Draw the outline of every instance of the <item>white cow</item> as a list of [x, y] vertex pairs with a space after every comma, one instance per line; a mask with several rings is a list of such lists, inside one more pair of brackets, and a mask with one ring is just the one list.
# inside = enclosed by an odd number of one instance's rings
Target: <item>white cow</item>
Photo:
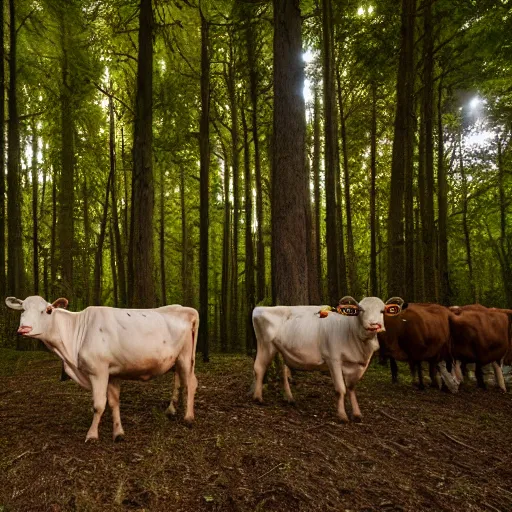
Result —
[[85, 388], [92, 390], [94, 410], [93, 420], [85, 441], [98, 439], [98, 428], [107, 400], [112, 410], [114, 442], [123, 439], [124, 433], [121, 423], [119, 403], [120, 379], [141, 380], [145, 381], [166, 373], [176, 364], [176, 384], [171, 401], [166, 413], [172, 416], [176, 414], [175, 406], [178, 399], [179, 380], [186, 386], [186, 409], [184, 421], [190, 425], [194, 418], [194, 399], [197, 383], [194, 371], [199, 318], [197, 310], [179, 305], [166, 306], [154, 309], [120, 309], [108, 307], [89, 307], [78, 313], [66, 311], [67, 299], [59, 299], [52, 304], [39, 296], [32, 296], [22, 300], [12, 297], [6, 299], [7, 307], [22, 311], [18, 334], [39, 339], [63, 360], [65, 372], [76, 382]]
[[[256, 307], [253, 312], [253, 321], [257, 342], [257, 353], [254, 365], [254, 400], [263, 403], [262, 388], [263, 378], [268, 366], [277, 352], [282, 355], [287, 366], [303, 370], [329, 370], [338, 396], [337, 410], [339, 418], [342, 422], [348, 422], [344, 401], [347, 390], [351, 402], [354, 422], [361, 421], [361, 414], [355, 392], [355, 386], [365, 373], [373, 353], [379, 348], [377, 333], [384, 330], [384, 313], [396, 315], [400, 313], [403, 300], [399, 298], [390, 299], [386, 304], [378, 297], [368, 297], [358, 303], [351, 297], [346, 297], [340, 300], [340, 312], [330, 312], [324, 319], [318, 314], [323, 306], [292, 306]], [[285, 368], [284, 377], [284, 388], [289, 403], [293, 400]]]

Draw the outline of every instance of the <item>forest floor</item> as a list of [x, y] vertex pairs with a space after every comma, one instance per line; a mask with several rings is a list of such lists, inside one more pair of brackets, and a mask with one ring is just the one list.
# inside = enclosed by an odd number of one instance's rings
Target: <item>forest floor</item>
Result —
[[22, 353], [0, 349], [0, 511], [118, 511], [130, 510], [163, 511], [422, 511], [512, 511], [512, 394], [502, 394], [495, 389], [480, 392], [471, 381], [457, 396], [430, 389], [421, 392], [413, 388], [404, 369], [400, 384], [391, 385], [388, 370], [373, 363], [357, 390], [364, 419], [362, 424], [339, 425], [336, 420], [334, 391], [329, 376], [319, 373], [297, 374], [294, 389], [297, 407], [286, 406], [277, 385], [268, 384], [264, 392], [265, 406], [254, 405], [247, 395], [252, 376], [252, 360], [242, 356], [212, 356], [210, 364], [197, 364], [196, 425], [190, 430], [180, 421], [169, 421], [164, 414], [172, 383], [171, 375], [147, 383], [123, 382], [121, 394], [121, 412], [127, 441], [112, 443], [110, 411], [106, 412], [100, 427], [100, 442], [85, 444], [84, 439], [92, 418], [90, 393], [70, 381], [59, 383], [60, 362], [49, 353]]

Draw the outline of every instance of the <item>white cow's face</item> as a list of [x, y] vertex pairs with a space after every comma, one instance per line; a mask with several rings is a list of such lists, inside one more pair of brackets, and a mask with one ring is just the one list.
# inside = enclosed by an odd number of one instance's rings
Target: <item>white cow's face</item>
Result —
[[8, 297], [5, 302], [7, 306], [13, 309], [22, 311], [18, 333], [25, 336], [35, 337], [42, 334], [48, 330], [51, 320], [51, 314], [54, 309], [60, 307], [67, 307], [67, 299], [58, 299], [53, 304], [49, 303], [40, 296], [31, 296], [23, 300], [12, 297]]
[[379, 297], [367, 297], [359, 302], [360, 309], [359, 320], [364, 329], [369, 332], [381, 332], [385, 331], [384, 320], [385, 304]]

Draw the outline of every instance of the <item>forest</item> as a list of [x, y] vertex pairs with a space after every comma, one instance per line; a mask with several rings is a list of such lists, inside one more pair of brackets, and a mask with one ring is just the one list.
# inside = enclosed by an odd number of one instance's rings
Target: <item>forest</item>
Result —
[[[336, 304], [343, 295], [401, 296], [407, 301], [512, 307], [512, 221], [510, 209], [512, 146], [512, 19], [509, 0], [226, 0], [1, 0], [0, 45], [0, 207], [0, 296], [42, 295], [49, 301], [66, 296], [73, 312], [91, 305], [146, 307], [177, 303], [198, 308], [201, 319], [199, 350], [206, 361], [210, 351], [254, 353], [250, 314], [256, 304]], [[18, 317], [4, 310], [1, 316], [2, 346], [12, 347]]]

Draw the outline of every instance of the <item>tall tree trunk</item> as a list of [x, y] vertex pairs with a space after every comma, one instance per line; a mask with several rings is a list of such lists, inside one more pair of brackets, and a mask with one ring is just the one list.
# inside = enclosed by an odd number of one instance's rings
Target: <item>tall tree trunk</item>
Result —
[[[44, 296], [47, 300], [50, 298], [49, 293], [48, 265], [48, 257], [49, 253], [45, 245], [41, 245], [43, 262], [43, 290]], [[39, 214], [41, 219], [46, 219], [46, 197], [47, 175], [47, 170], [46, 165], [42, 166], [43, 171], [42, 188], [40, 205], [39, 210]], [[43, 147], [43, 163], [46, 159], [46, 155]]]
[[32, 163], [31, 167], [32, 175], [32, 201], [33, 231], [32, 239], [33, 247], [33, 292], [35, 295], [39, 295], [39, 231], [38, 220], [39, 216], [38, 207], [39, 183], [38, 168], [38, 161], [37, 157], [38, 149], [38, 143], [36, 127], [36, 123], [34, 121], [31, 126], [32, 136]]
[[165, 256], [165, 213], [164, 190], [164, 173], [163, 166], [161, 166], [160, 177], [160, 192], [159, 196], [160, 202], [160, 209], [159, 242], [160, 269], [161, 291], [161, 305], [167, 304], [166, 283]]
[[254, 162], [256, 193], [256, 215], [257, 225], [256, 229], [257, 233], [256, 242], [257, 263], [256, 272], [256, 303], [262, 301], [265, 297], [265, 250], [263, 236], [263, 196], [261, 172], [261, 161], [258, 122], [258, 87], [259, 79], [256, 61], [256, 47], [254, 25], [249, 20], [247, 31], [247, 47], [249, 74], [249, 82], [251, 109], [252, 134], [254, 149]]
[[89, 215], [89, 191], [87, 183], [87, 177], [85, 174], [83, 185], [83, 204], [84, 226], [85, 249], [83, 252], [83, 270], [85, 278], [84, 283], [84, 296], [86, 305], [90, 305], [90, 259], [91, 237], [91, 229]]
[[5, 194], [6, 190], [5, 177], [5, 66], [4, 19], [4, 1], [0, 0], [0, 296], [3, 297], [6, 295], [6, 284], [7, 284], [5, 267], [6, 261], [5, 215]]
[[376, 226], [377, 222], [376, 209], [376, 167], [377, 145], [377, 85], [374, 79], [371, 84], [372, 104], [371, 127], [371, 165], [370, 208], [370, 271], [370, 294], [373, 296], [379, 296], [377, 272], [377, 246], [376, 241], [377, 231]]
[[52, 217], [51, 234], [50, 257], [50, 274], [51, 296], [55, 297], [57, 290], [56, 276], [57, 274], [56, 239], [57, 227], [57, 185], [58, 175], [55, 171], [52, 178]]
[[301, 16], [298, 0], [274, 0], [274, 60], [273, 77], [274, 93], [272, 198], [273, 282], [274, 300], [276, 304], [306, 304], [309, 297], [307, 278], [306, 229], [306, 200], [305, 193], [307, 176], [305, 169], [305, 109], [303, 92], [304, 76], [302, 55]]
[[245, 311], [246, 329], [246, 353], [249, 354], [255, 353], [256, 347], [256, 342], [252, 325], [252, 313], [255, 306], [255, 287], [254, 264], [254, 253], [252, 233], [253, 224], [252, 223], [253, 212], [252, 197], [252, 182], [250, 157], [249, 134], [244, 109], [242, 109], [242, 117], [244, 140], [244, 165], [245, 219], [245, 285], [246, 307]]
[[10, 40], [8, 109], [9, 114], [8, 127], [8, 158], [7, 181], [7, 217], [8, 239], [8, 258], [7, 293], [18, 296], [24, 294], [24, 257], [22, 247], [21, 193], [20, 186], [20, 143], [17, 98], [17, 44], [16, 29], [15, 0], [9, 0], [10, 14], [10, 25], [9, 30]]
[[[326, 216], [327, 275], [328, 300], [333, 304], [337, 303], [339, 296], [339, 268], [337, 240], [338, 240], [340, 226], [337, 226], [336, 217], [337, 213], [336, 198], [337, 193], [336, 180], [336, 175], [339, 174], [336, 155], [336, 121], [334, 95], [334, 74], [332, 40], [333, 31], [332, 24], [332, 11], [331, 0], [322, 0], [322, 34], [323, 38], [322, 45], [323, 72], [324, 110], [324, 133], [325, 143], [324, 148], [325, 170]], [[342, 196], [338, 193], [338, 203]]]
[[209, 24], [201, 11], [201, 109], [199, 142], [200, 148], [200, 284], [200, 312], [201, 324], [199, 344], [205, 362], [209, 362], [209, 306], [208, 299], [209, 241], [209, 175], [210, 153], [210, 135], [209, 131], [210, 115], [210, 59]]
[[181, 165], [180, 176], [180, 196], [181, 218], [181, 245], [182, 249], [181, 254], [181, 273], [182, 295], [183, 304], [190, 307], [192, 303], [191, 294], [191, 285], [189, 275], [189, 238], [187, 220], [187, 210], [185, 200], [186, 195], [185, 182], [185, 169], [184, 165]]
[[352, 294], [358, 297], [361, 295], [360, 285], [357, 270], [357, 264], [354, 243], [352, 224], [350, 186], [349, 160], [348, 155], [346, 125], [346, 121], [340, 72], [337, 68], [337, 87], [340, 116], [341, 135], [343, 162], [344, 178], [345, 185], [344, 189], [345, 195], [345, 208], [347, 228], [347, 262], [349, 281], [349, 288]]
[[423, 86], [422, 109], [422, 121], [424, 125], [425, 143], [425, 206], [422, 212], [423, 242], [423, 259], [424, 265], [425, 299], [429, 302], [437, 302], [435, 271], [435, 236], [434, 213], [434, 157], [433, 134], [434, 91], [433, 72], [434, 60], [433, 54], [434, 48], [432, 20], [432, 0], [424, 0], [423, 7], [424, 34], [423, 39]]
[[414, 108], [413, 88], [414, 84], [414, 61], [413, 57], [414, 43], [414, 27], [416, 4], [416, 0], [402, 0], [400, 55], [397, 80], [397, 103], [394, 130], [388, 224], [388, 295], [404, 295], [406, 291], [406, 280], [410, 276], [405, 276], [404, 253], [404, 199], [405, 175], [413, 164], [413, 149], [412, 145]]
[[[115, 118], [113, 98], [110, 95], [109, 100], [110, 152], [111, 167], [115, 167], [115, 171], [111, 186], [112, 204], [112, 215], [114, 236], [115, 248], [115, 257], [117, 273], [117, 283], [119, 291], [119, 302], [122, 307], [127, 307], [127, 288], [125, 268], [123, 246], [121, 238], [120, 226], [118, 213], [117, 190], [117, 181], [116, 179], [117, 169], [115, 131]], [[123, 170], [124, 177], [126, 175], [124, 168]], [[112, 89], [112, 83], [110, 88]]]
[[152, 163], [152, 95], [153, 73], [153, 13], [151, 0], [141, 0], [140, 7], [138, 41], [139, 45], [138, 58], [136, 106], [135, 116], [133, 154], [131, 244], [133, 279], [133, 294], [130, 299], [133, 307], [152, 308], [155, 304], [155, 293], [153, 277], [154, 260], [153, 229], [154, 203], [154, 181]]
[[114, 307], [119, 307], [118, 282], [118, 275], [116, 266], [115, 249], [114, 236], [113, 232], [112, 223], [110, 223], [109, 228], [110, 253], [110, 261], [112, 278], [114, 302]]
[[72, 107], [72, 101], [71, 78], [69, 74], [68, 51], [70, 39], [65, 13], [63, 13], [60, 23], [61, 33], [62, 68], [61, 111], [61, 171], [59, 189], [58, 233], [59, 257], [59, 266], [61, 270], [61, 282], [59, 288], [61, 294], [71, 300], [74, 298], [73, 283], [74, 230], [74, 127]]
[[470, 233], [468, 219], [468, 188], [467, 183], [468, 183], [464, 164], [462, 142], [462, 134], [459, 132], [459, 166], [462, 184], [461, 190], [462, 196], [462, 220], [466, 254], [466, 260], [468, 268], [471, 299], [471, 303], [476, 303], [476, 292], [473, 271], [473, 265], [471, 247]]
[[447, 198], [448, 187], [444, 157], [443, 125], [442, 118], [442, 100], [443, 82], [440, 78], [438, 88], [437, 108], [438, 134], [438, 163], [437, 167], [438, 171], [438, 211], [439, 243], [439, 271], [440, 293], [440, 304], [447, 306], [450, 304], [451, 293], [448, 270], [448, 248], [447, 225], [447, 213], [448, 209]]
[[232, 339], [235, 344], [235, 349], [240, 349], [241, 341], [238, 334], [239, 328], [239, 306], [238, 291], [239, 287], [238, 278], [238, 257], [240, 206], [239, 176], [240, 172], [239, 143], [238, 116], [238, 107], [236, 93], [235, 60], [233, 52], [233, 45], [230, 46], [230, 58], [226, 78], [229, 95], [229, 99], [231, 116], [231, 133], [232, 155], [233, 185], [233, 242], [232, 249], [233, 253], [232, 270], [232, 284], [233, 288], [232, 292], [233, 302], [232, 301], [233, 314], [231, 322], [232, 334]]
[[101, 305], [101, 289], [103, 265], [103, 246], [105, 238], [108, 218], [108, 213], [109, 199], [111, 186], [114, 176], [113, 168], [111, 167], [107, 182], [106, 195], [103, 207], [103, 212], [100, 224], [100, 230], [95, 257], [94, 278], [93, 301], [93, 305]]
[[231, 315], [231, 311], [229, 299], [230, 297], [230, 289], [229, 285], [230, 279], [230, 267], [229, 263], [230, 251], [230, 237], [231, 231], [230, 220], [231, 203], [230, 205], [229, 184], [230, 180], [229, 173], [229, 167], [227, 150], [223, 147], [224, 153], [224, 210], [223, 233], [222, 265], [220, 319], [220, 347], [222, 352], [226, 352], [230, 346], [230, 332], [229, 328]]
[[321, 205], [320, 174], [321, 146], [321, 141], [320, 118], [321, 114], [320, 109], [319, 88], [317, 82], [314, 87], [314, 110], [313, 133], [313, 170], [314, 192], [314, 220], [315, 242], [317, 269], [320, 296], [318, 301], [321, 305], [324, 301], [325, 291], [323, 276], [323, 270], [321, 248]]

